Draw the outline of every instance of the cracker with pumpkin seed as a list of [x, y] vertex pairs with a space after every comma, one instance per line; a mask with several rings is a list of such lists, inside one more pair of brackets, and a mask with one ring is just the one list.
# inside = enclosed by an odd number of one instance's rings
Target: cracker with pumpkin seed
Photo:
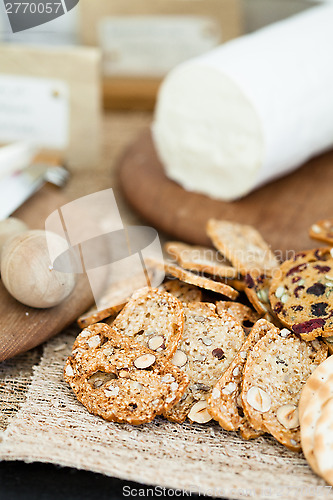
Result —
[[282, 325], [278, 318], [274, 313], [271, 306], [269, 298], [269, 291], [272, 280], [272, 278], [262, 274], [254, 274], [253, 276], [250, 274], [246, 274], [245, 279], [246, 285], [245, 292], [250, 302], [259, 315], [276, 326], [281, 327]]
[[207, 224], [207, 233], [214, 245], [221, 254], [224, 255], [241, 274], [246, 274], [250, 272], [269, 275], [272, 275], [279, 264], [269, 246], [264, 240], [257, 230], [251, 226], [223, 220], [210, 219]]
[[182, 302], [188, 303], [191, 302], [201, 302], [202, 298], [202, 291], [198, 287], [184, 283], [176, 279], [168, 280], [160, 285], [159, 289], [164, 290], [173, 295]]
[[254, 324], [260, 319], [260, 315], [249, 307], [241, 303], [228, 301], [217, 301], [216, 304], [217, 313], [220, 314], [220, 312], [225, 311], [232, 315], [232, 316], [244, 326], [246, 326], [245, 323], [250, 323]]
[[165, 291], [146, 287], [134, 293], [129, 301], [113, 322], [113, 329], [120, 333], [131, 337], [141, 344], [156, 352], [157, 356], [170, 359], [176, 350], [179, 342], [182, 336], [184, 325], [184, 311], [181, 303], [176, 297]]
[[179, 266], [167, 261], [161, 261], [150, 259], [145, 259], [148, 266], [156, 267], [158, 269], [164, 270], [166, 275], [176, 278], [185, 283], [196, 286], [202, 289], [215, 292], [223, 295], [233, 300], [237, 298], [239, 294], [237, 290], [226, 284], [222, 282], [213, 280], [199, 275], [187, 270], [183, 269]]
[[244, 415], [240, 395], [244, 368], [249, 353], [260, 339], [268, 333], [273, 326], [263, 318], [256, 322], [240, 350], [236, 355], [229, 367], [215, 385], [208, 399], [208, 410], [214, 419], [218, 421], [222, 428], [229, 431], [235, 431], [241, 428], [242, 434], [247, 436], [247, 438], [257, 437], [262, 434], [262, 431], [255, 431]]
[[281, 266], [272, 281], [270, 289], [270, 301], [274, 312], [282, 323], [305, 340], [311, 340], [317, 337], [331, 337], [333, 328], [333, 258], [330, 248], [319, 248], [296, 253], [293, 258], [284, 262]]
[[169, 420], [180, 423], [184, 422], [187, 417], [192, 421], [200, 423], [208, 422], [212, 418], [207, 411], [207, 399], [214, 385], [230, 364], [244, 341], [244, 332], [242, 326], [227, 312], [223, 311], [220, 316], [216, 314], [215, 305], [207, 303], [184, 304], [185, 318], [185, 324], [183, 336], [179, 346], [172, 360], [173, 363], [184, 371], [190, 380], [190, 384], [178, 404], [164, 414]]
[[207, 247], [190, 245], [178, 242], [167, 242], [164, 247], [166, 251], [172, 259], [175, 259], [180, 266], [188, 270], [196, 271], [223, 278], [227, 277], [232, 278], [236, 278], [238, 273], [224, 257], [215, 249]]
[[245, 415], [249, 422], [256, 430], [270, 433], [282, 444], [294, 451], [301, 451], [298, 406], [301, 391], [310, 375], [327, 357], [327, 348], [324, 343], [318, 340], [307, 342], [295, 336], [285, 328], [280, 330], [271, 324], [269, 331], [262, 339], [257, 342], [248, 355], [243, 374], [241, 400]]
[[317, 222], [311, 226], [309, 232], [309, 236], [313, 239], [326, 243], [329, 245], [333, 245], [333, 219], [324, 219]]
[[180, 399], [188, 384], [188, 380], [185, 374], [169, 362], [157, 358], [156, 354], [147, 348], [135, 342], [126, 335], [121, 335], [105, 324], [95, 324], [82, 331], [77, 340], [72, 353], [67, 360], [64, 370], [64, 378], [71, 387], [77, 398], [87, 409], [91, 413], [113, 422], [126, 422], [133, 425], [138, 425], [152, 421], [156, 416], [166, 411]]

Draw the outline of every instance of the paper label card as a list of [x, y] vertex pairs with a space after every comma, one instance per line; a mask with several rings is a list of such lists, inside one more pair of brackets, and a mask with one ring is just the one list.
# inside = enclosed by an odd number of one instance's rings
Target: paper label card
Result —
[[70, 95], [69, 85], [63, 80], [57, 79], [17, 76], [2, 74], [0, 78], [0, 143], [7, 143], [20, 140], [30, 140], [41, 148], [60, 150], [67, 148], [69, 141], [69, 131], [70, 109], [69, 101]]
[[106, 17], [99, 22], [99, 41], [104, 53], [103, 67], [105, 76], [154, 77], [162, 77], [171, 69], [178, 64], [190, 58], [201, 54], [219, 45], [222, 41], [221, 27], [217, 21], [210, 17], [198, 16], [177, 16], [124, 16]]

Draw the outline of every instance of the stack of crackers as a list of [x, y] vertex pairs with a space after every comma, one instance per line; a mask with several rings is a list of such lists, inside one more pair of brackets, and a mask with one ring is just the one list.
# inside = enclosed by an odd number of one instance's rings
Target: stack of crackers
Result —
[[[333, 481], [333, 467], [319, 458], [331, 452], [333, 443], [323, 440], [324, 432], [333, 422], [329, 415], [333, 397], [333, 362], [327, 357], [333, 341], [333, 259], [330, 247], [295, 253], [292, 258], [280, 265], [273, 252], [254, 227], [213, 219], [208, 221], [207, 232], [215, 248], [193, 246], [178, 242], [168, 242], [165, 247], [170, 260], [148, 263], [153, 268], [165, 268], [166, 279], [158, 289], [147, 287], [138, 290], [122, 303], [115, 303], [101, 311], [92, 310], [77, 320], [83, 329], [77, 338], [64, 370], [65, 377], [79, 400], [89, 411], [110, 421], [125, 422], [136, 425], [151, 422], [158, 414], [173, 422], [182, 423], [187, 419], [200, 425], [216, 419], [224, 430], [239, 432], [247, 440], [268, 433], [291, 450], [300, 451], [302, 446], [311, 465], [329, 481]], [[321, 220], [311, 228], [310, 235], [331, 244], [329, 233], [333, 225]]]

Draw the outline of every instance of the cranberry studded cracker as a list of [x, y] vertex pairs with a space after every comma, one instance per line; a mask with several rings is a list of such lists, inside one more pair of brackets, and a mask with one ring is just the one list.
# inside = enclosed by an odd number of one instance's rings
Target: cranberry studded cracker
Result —
[[180, 267], [176, 265], [166, 261], [162, 262], [158, 261], [153, 261], [152, 259], [146, 260], [150, 266], [155, 266], [160, 269], [164, 269], [166, 275], [171, 276], [180, 280], [181, 281], [194, 286], [221, 294], [233, 300], [236, 299], [239, 294], [237, 290], [228, 285], [227, 284], [204, 277], [201, 276], [190, 271], [185, 270]]
[[233, 222], [211, 219], [207, 223], [207, 233], [214, 245], [233, 265], [241, 274], [254, 273], [272, 275], [279, 264], [269, 246], [263, 239], [256, 229], [251, 226], [238, 224]]
[[193, 302], [202, 302], [202, 291], [198, 287], [186, 284], [176, 279], [172, 279], [174, 280], [169, 280], [165, 282], [160, 285], [159, 289], [164, 290], [173, 295], [179, 300], [186, 303]]
[[246, 274], [245, 279], [246, 285], [245, 292], [249, 300], [255, 309], [261, 316], [271, 311], [269, 299], [269, 291], [271, 283], [271, 278], [263, 274], [256, 275]]
[[298, 405], [301, 391], [310, 375], [327, 357], [327, 348], [324, 343], [318, 340], [307, 342], [295, 336], [288, 329], [279, 329], [271, 325], [270, 331], [257, 343], [249, 353], [244, 370], [241, 397], [244, 412], [249, 422], [256, 430], [270, 433], [282, 444], [294, 451], [301, 451], [298, 410]]
[[[138, 425], [152, 421], [156, 416], [166, 411], [180, 399], [188, 384], [186, 376], [181, 370], [165, 360], [159, 360], [154, 352], [135, 342], [127, 336], [121, 335], [104, 324], [97, 324], [83, 331], [76, 343], [76, 347], [66, 363], [64, 371], [64, 377], [71, 387], [77, 398], [87, 409], [91, 413], [99, 416], [109, 421], [122, 422]], [[94, 339], [93, 347], [89, 347], [89, 341], [83, 348], [84, 342]], [[83, 351], [77, 352], [78, 344]]]
[[245, 279], [246, 285], [245, 292], [249, 300], [253, 306], [260, 316], [279, 327], [282, 326], [276, 315], [274, 313], [271, 306], [269, 298], [269, 290], [271, 285], [272, 279], [271, 277], [264, 274], [246, 274]]
[[168, 359], [172, 357], [177, 348], [178, 343], [182, 336], [184, 325], [184, 314], [181, 302], [175, 297], [167, 292], [161, 290], [150, 288], [145, 288], [134, 293], [132, 297], [116, 318], [112, 325], [115, 330], [120, 333], [131, 337], [141, 344], [156, 352], [156, 356]]
[[272, 327], [270, 323], [263, 319], [259, 319], [253, 327], [246, 340], [230, 365], [214, 387], [212, 392], [208, 400], [208, 410], [214, 419], [218, 421], [222, 428], [229, 431], [236, 431], [241, 429], [242, 435], [249, 439], [257, 437], [264, 432], [255, 431], [249, 423], [244, 415], [242, 404], [240, 396], [244, 368], [249, 353], [260, 339], [268, 333]]
[[322, 337], [322, 339], [328, 347], [328, 351], [331, 356], [333, 353], [333, 336], [329, 336], [331, 337]]
[[231, 315], [245, 327], [250, 323], [253, 324], [260, 319], [260, 315], [249, 307], [241, 303], [234, 302], [228, 301], [217, 301], [216, 304], [217, 313], [219, 314], [224, 311], [229, 313]]
[[333, 219], [323, 219], [312, 225], [309, 231], [309, 236], [313, 239], [324, 242], [329, 245], [333, 245]]
[[321, 248], [297, 253], [293, 259], [284, 262], [272, 282], [270, 290], [270, 301], [274, 312], [283, 324], [306, 340], [311, 340], [319, 336], [328, 337], [332, 336], [333, 324], [333, 259], [329, 248]]
[[221, 254], [216, 250], [212, 248], [200, 246], [193, 246], [178, 242], [167, 242], [164, 247], [166, 251], [172, 259], [176, 260], [179, 265], [187, 270], [196, 271], [223, 278], [227, 277], [232, 278], [237, 278], [237, 273], [236, 269], [232, 267], [230, 263], [226, 261], [222, 254]]
[[192, 422], [205, 423], [212, 419], [207, 410], [207, 399], [216, 382], [228, 367], [244, 341], [244, 332], [240, 324], [230, 315], [226, 312], [221, 313], [221, 316], [217, 315], [213, 304], [205, 303], [198, 303], [185, 306], [185, 326], [182, 340], [172, 362], [186, 373], [190, 381], [189, 385], [180, 402], [164, 414], [169, 420], [180, 423], [184, 422], [187, 416]]

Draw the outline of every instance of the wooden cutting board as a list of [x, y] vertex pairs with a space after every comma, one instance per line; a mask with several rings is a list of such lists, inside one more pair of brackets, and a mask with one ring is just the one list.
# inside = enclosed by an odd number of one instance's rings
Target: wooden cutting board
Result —
[[[77, 284], [71, 296], [58, 306], [48, 309], [35, 309], [22, 305], [9, 295], [4, 286], [0, 282], [0, 362], [26, 351], [38, 345], [52, 337], [76, 320], [78, 316], [88, 309], [93, 302], [93, 298], [89, 284], [85, 275], [79, 275]], [[32, 198], [25, 203], [14, 215], [27, 223], [31, 229], [43, 229], [45, 219], [53, 211], [67, 202], [58, 189], [50, 185], [46, 185]]]
[[291, 249], [298, 250], [315, 247], [315, 243], [308, 238], [308, 227], [320, 218], [333, 217], [333, 150], [310, 161], [295, 172], [259, 189], [242, 199], [234, 202], [225, 202], [214, 200], [206, 196], [185, 191], [182, 187], [167, 178], [154, 148], [150, 130], [144, 130], [134, 143], [130, 145], [119, 162], [119, 174], [121, 186], [128, 201], [134, 208], [149, 224], [166, 233], [171, 238], [182, 240], [190, 243], [206, 245], [210, 244], [205, 232], [205, 226], [208, 219], [214, 217], [254, 225], [263, 235], [276, 251], [281, 250], [284, 257], [286, 251]]

